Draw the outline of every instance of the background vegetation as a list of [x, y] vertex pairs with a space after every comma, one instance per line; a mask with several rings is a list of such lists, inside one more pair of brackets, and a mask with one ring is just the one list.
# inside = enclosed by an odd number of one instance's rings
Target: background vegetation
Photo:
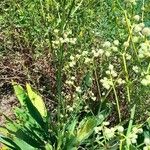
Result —
[[[150, 103], [150, 43], [149, 39], [150, 33], [150, 9], [149, 11], [150, 4], [149, 0], [98, 0], [22, 0], [6, 0], [0, 2], [0, 97], [0, 111], [4, 115], [0, 117], [1, 127], [0, 141], [12, 149], [51, 149], [62, 149], [66, 150], [79, 149], [128, 149], [150, 149], [150, 123], [149, 119]], [[20, 103], [20, 105], [14, 96], [14, 90]], [[38, 90], [38, 95], [31, 87]], [[11, 109], [15, 109], [15, 113], [12, 113]], [[43, 95], [44, 103], [40, 95]], [[15, 123], [9, 119], [15, 120]], [[26, 138], [30, 136], [30, 140]], [[26, 91], [23, 89], [26, 86]]]

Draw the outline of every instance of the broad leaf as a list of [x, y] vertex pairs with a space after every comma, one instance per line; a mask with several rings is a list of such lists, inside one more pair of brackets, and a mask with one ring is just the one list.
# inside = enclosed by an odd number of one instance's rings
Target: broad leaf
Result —
[[16, 95], [21, 105], [24, 106], [25, 104], [25, 99], [28, 97], [26, 92], [25, 91], [20, 85], [14, 82], [13, 83], [13, 87]]
[[42, 117], [46, 117], [47, 116], [47, 112], [44, 102], [41, 97], [42, 96], [40, 96], [34, 92], [29, 84], [26, 84], [27, 92], [30, 99], [33, 104], [37, 109], [40, 113]]
[[94, 129], [95, 126], [96, 128], [97, 124], [97, 118], [95, 117], [89, 117], [85, 119], [80, 123], [79, 128], [77, 132], [77, 139], [80, 143], [81, 142], [87, 138], [91, 135]]
[[13, 150], [21, 150], [21, 149], [12, 139], [5, 137], [2, 135], [0, 135], [0, 142]]

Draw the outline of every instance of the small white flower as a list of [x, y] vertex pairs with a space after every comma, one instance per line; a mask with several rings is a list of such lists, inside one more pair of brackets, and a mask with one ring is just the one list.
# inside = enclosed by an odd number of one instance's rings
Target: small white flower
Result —
[[138, 73], [139, 71], [139, 70], [138, 66], [133, 66], [132, 68], [135, 73]]
[[74, 61], [70, 62], [69, 65], [71, 67], [75, 67], [73, 66], [77, 63]]
[[135, 36], [133, 36], [132, 40], [135, 44], [136, 43], [139, 41], [139, 37]]
[[76, 57], [78, 59], [82, 56], [78, 54], [74, 57]]
[[129, 47], [129, 42], [125, 41], [127, 42], [124, 42], [123, 46], [126, 48]]
[[85, 56], [89, 53], [87, 51], [83, 51], [82, 54], [82, 56]]
[[60, 43], [64, 43], [65, 41], [61, 36], [59, 39]]
[[139, 26], [142, 28], [144, 28], [145, 24], [144, 23], [140, 23]]
[[112, 52], [106, 51], [105, 55], [108, 57], [112, 54], [110, 53]]
[[99, 49], [98, 52], [101, 56], [104, 52], [104, 50], [103, 49]]
[[137, 140], [133, 138], [132, 140], [131, 138], [131, 141], [133, 144], [137, 143]]
[[99, 55], [99, 53], [97, 51], [93, 50], [92, 53], [93, 51], [93, 56], [96, 57], [100, 56]]
[[141, 83], [145, 86], [149, 85], [148, 84], [147, 80], [146, 79], [142, 79]]
[[146, 145], [150, 145], [150, 138], [145, 138], [144, 141], [145, 146]]
[[112, 51], [117, 52], [118, 50], [119, 49], [115, 46], [110, 47], [112, 48]]
[[80, 87], [78, 87], [80, 86], [76, 87], [76, 92], [81, 93], [82, 91]]
[[73, 82], [73, 81], [68, 80], [70, 81], [68, 81], [67, 79], [66, 84], [71, 85], [75, 84]]
[[118, 132], [122, 133], [124, 130], [123, 126], [117, 126], [117, 128]]
[[110, 139], [114, 137], [115, 136], [115, 132], [114, 128], [112, 128], [110, 129], [105, 127], [104, 130], [104, 132], [103, 133], [106, 138], [106, 139]]
[[135, 21], [139, 21], [140, 20], [140, 16], [138, 15], [136, 15], [133, 17]]
[[75, 59], [71, 54], [70, 59], [70, 60], [74, 60]]
[[117, 77], [117, 73], [113, 70], [111, 70], [111, 74], [113, 77]]
[[142, 34], [146, 36], [150, 36], [150, 28], [146, 27], [142, 30]]
[[85, 58], [85, 62], [84, 60], [85, 63], [90, 63], [91, 61], [91, 59], [89, 58]]
[[108, 126], [110, 123], [108, 121], [104, 121], [102, 124], [102, 126]]
[[73, 77], [72, 75], [71, 80], [73, 80], [74, 82], [75, 78], [74, 75]]
[[138, 132], [138, 128], [137, 127], [133, 127], [132, 130], [135, 134], [136, 133]]
[[126, 59], [129, 60], [132, 58], [130, 54], [126, 54]]
[[76, 44], [77, 39], [75, 38], [70, 38], [69, 41], [70, 43], [75, 44]]
[[117, 81], [119, 85], [121, 85], [125, 83], [125, 80], [124, 80], [120, 78], [117, 80]]
[[136, 25], [134, 28], [134, 32], [137, 33], [141, 31], [142, 31], [142, 27], [140, 25]]
[[112, 85], [112, 81], [108, 79], [105, 77], [99, 81], [102, 83], [103, 87], [107, 89], [107, 90], [110, 89], [111, 85]]
[[64, 41], [61, 43], [69, 43], [70, 41], [70, 39], [68, 38], [64, 38]]
[[141, 128], [139, 128], [138, 131], [138, 133], [141, 133], [139, 134], [143, 133], [143, 129]]
[[112, 74], [111, 73], [110, 70], [107, 70], [106, 73], [108, 75]]
[[150, 75], [145, 75], [147, 76], [143, 79], [142, 79], [141, 83], [145, 86], [146, 86], [150, 85]]
[[150, 147], [149, 146], [145, 146], [144, 145], [143, 150], [149, 150]]
[[100, 126], [94, 128], [95, 133], [99, 133], [102, 129], [102, 127]]
[[108, 68], [111, 70], [115, 69], [114, 68], [114, 67], [111, 63]]
[[60, 31], [58, 29], [54, 29], [54, 33], [58, 33]]
[[112, 44], [108, 41], [106, 41], [105, 43], [104, 41], [103, 47], [109, 48], [111, 45]]
[[114, 45], [118, 46], [119, 45], [119, 41], [117, 40], [115, 40], [113, 41]]
[[96, 97], [91, 97], [93, 101], [96, 101]]

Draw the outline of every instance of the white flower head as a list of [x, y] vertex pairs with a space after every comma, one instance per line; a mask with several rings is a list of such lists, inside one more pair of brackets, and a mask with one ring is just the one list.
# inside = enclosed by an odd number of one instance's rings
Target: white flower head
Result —
[[150, 138], [145, 138], [144, 140], [144, 144], [147, 145], [149, 145], [150, 147]]
[[114, 45], [118, 46], [119, 45], [119, 41], [117, 40], [115, 40], [113, 41]]
[[124, 127], [122, 126], [117, 126], [117, 128], [118, 132], [122, 133], [124, 131]]
[[86, 63], [86, 64], [91, 62], [91, 59], [87, 57], [87, 59], [86, 57], [84, 62]]
[[127, 41], [126, 42], [125, 41], [123, 45], [125, 48], [129, 47], [129, 42]]
[[142, 29], [142, 28], [139, 24], [134, 27], [134, 32], [137, 33], [143, 30]]
[[75, 61], [71, 61], [69, 64], [69, 65], [71, 68], [75, 66], [76, 62]]
[[88, 51], [83, 51], [82, 54], [82, 56], [86, 56], [88, 53]]
[[138, 73], [139, 71], [139, 70], [138, 66], [133, 66], [132, 68], [135, 73]]
[[82, 92], [81, 87], [77, 86], [79, 87], [76, 87], [76, 92], [81, 93]]
[[109, 41], [105, 41], [107, 42], [104, 42], [103, 47], [108, 48], [112, 45], [111, 44]]
[[71, 55], [70, 58], [70, 60], [74, 60], [75, 59], [74, 56]]
[[142, 34], [146, 36], [150, 36], [150, 28], [149, 27], [145, 27], [142, 31]]
[[110, 63], [108, 68], [111, 70], [115, 69], [113, 68], [115, 67], [111, 64]]
[[139, 21], [140, 20], [140, 16], [138, 15], [136, 15], [133, 17], [135, 21]]

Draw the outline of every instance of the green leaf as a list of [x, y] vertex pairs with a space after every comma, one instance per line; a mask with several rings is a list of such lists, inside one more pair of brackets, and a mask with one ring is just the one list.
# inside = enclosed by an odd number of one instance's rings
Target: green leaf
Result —
[[35, 120], [42, 128], [44, 131], [46, 129], [47, 131], [47, 125], [44, 121], [43, 118], [40, 113], [30, 100], [28, 97], [25, 102], [26, 102], [27, 110], [28, 108], [29, 113]]
[[51, 146], [48, 142], [45, 146], [45, 150], [53, 150], [52, 145]]
[[21, 147], [21, 150], [35, 150], [37, 149], [33, 147], [22, 140], [20, 139], [15, 137], [14, 139], [13, 139], [16, 144], [20, 147]]
[[97, 124], [97, 118], [95, 117], [87, 117], [89, 118], [85, 118], [80, 124], [77, 132], [77, 139], [80, 143], [81, 140], [81, 142], [89, 137], [92, 133], [94, 129], [95, 126], [96, 128]]
[[24, 102], [27, 97], [27, 94], [23, 88], [18, 84], [14, 82], [13, 83], [13, 87], [16, 95], [21, 105], [23, 106], [26, 104]]
[[21, 150], [21, 149], [12, 139], [5, 137], [2, 135], [0, 135], [0, 142], [2, 143], [13, 150]]
[[69, 135], [74, 135], [75, 128], [78, 121], [77, 122], [77, 118], [73, 119], [69, 125], [68, 124], [67, 129], [69, 133]]
[[37, 109], [40, 113], [42, 117], [46, 117], [47, 116], [47, 112], [44, 102], [40, 96], [34, 92], [29, 84], [26, 84], [27, 92], [30, 99], [33, 104]]

